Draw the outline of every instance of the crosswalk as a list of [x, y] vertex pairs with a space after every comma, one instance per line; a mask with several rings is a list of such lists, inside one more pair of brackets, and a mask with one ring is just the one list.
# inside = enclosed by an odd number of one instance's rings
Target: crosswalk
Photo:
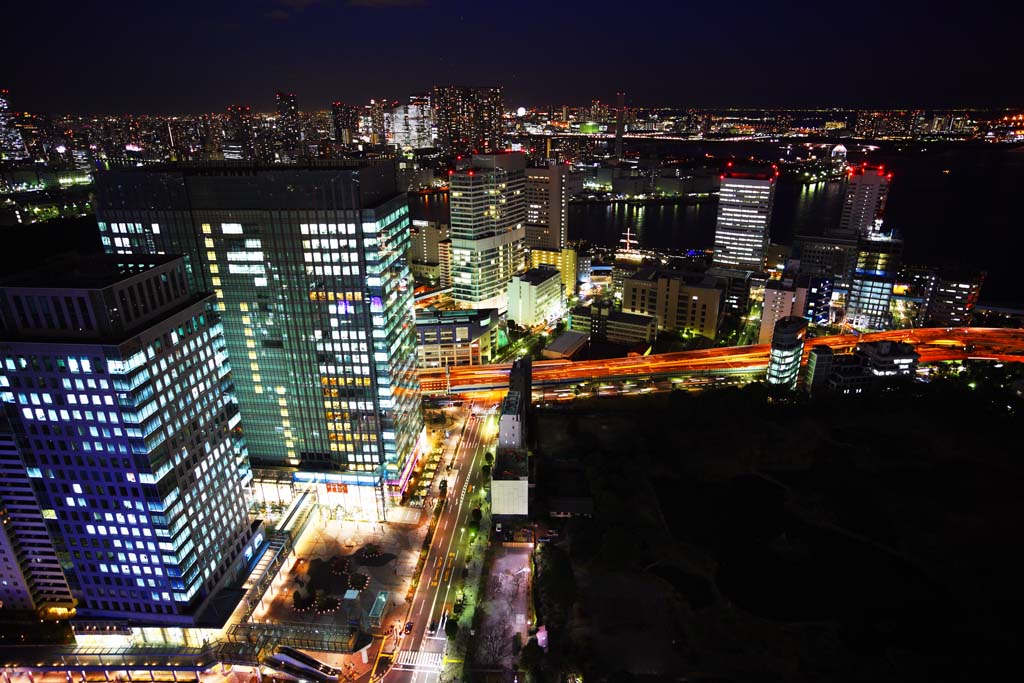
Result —
[[439, 671], [442, 669], [443, 653], [437, 652], [413, 651], [403, 650], [399, 652], [396, 666], [403, 668], [428, 671]]

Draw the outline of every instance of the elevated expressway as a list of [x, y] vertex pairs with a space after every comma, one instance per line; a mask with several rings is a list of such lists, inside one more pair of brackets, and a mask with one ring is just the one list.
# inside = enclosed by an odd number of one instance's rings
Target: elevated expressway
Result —
[[[700, 375], [751, 375], [763, 372], [767, 367], [770, 345], [765, 344], [739, 347], [727, 347], [693, 351], [576, 362], [560, 360], [534, 362], [533, 383], [536, 388], [567, 387], [584, 382], [606, 381], [653, 380]], [[919, 328], [855, 335], [841, 335], [815, 338], [808, 341], [805, 356], [812, 346], [827, 345], [839, 353], [850, 352], [858, 343], [870, 341], [899, 341], [914, 344], [922, 364], [978, 358], [1004, 362], [1024, 362], [1024, 330], [996, 328]], [[461, 394], [507, 389], [510, 363], [420, 370], [421, 388], [426, 395]]]

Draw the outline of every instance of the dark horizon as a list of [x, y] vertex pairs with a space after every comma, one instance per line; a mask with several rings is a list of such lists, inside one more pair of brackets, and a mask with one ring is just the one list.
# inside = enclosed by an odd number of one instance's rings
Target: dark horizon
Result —
[[440, 0], [259, 0], [243, 8], [225, 1], [142, 6], [117, 0], [107, 3], [19, 3], [8, 10], [9, 25], [23, 28], [4, 35], [10, 53], [26, 56], [6, 81], [15, 110], [61, 113], [182, 115], [221, 112], [230, 104], [248, 104], [258, 111], [272, 111], [275, 90], [295, 92], [303, 111], [322, 110], [335, 100], [363, 103], [372, 98], [403, 100], [436, 84], [501, 85], [509, 106], [581, 106], [595, 99], [613, 103], [616, 90], [625, 90], [631, 106], [686, 108], [1002, 108], [1021, 104], [1020, 95], [1007, 86], [1015, 81], [1011, 21], [993, 24], [981, 15], [958, 16], [955, 22], [870, 0], [858, 4], [862, 21], [852, 23], [844, 6], [775, 7], [766, 15], [762, 3], [735, 3], [727, 7], [689, 7], [676, 3], [654, 3], [648, 13], [625, 13], [620, 4], [598, 0], [576, 7], [533, 2], [493, 5]]

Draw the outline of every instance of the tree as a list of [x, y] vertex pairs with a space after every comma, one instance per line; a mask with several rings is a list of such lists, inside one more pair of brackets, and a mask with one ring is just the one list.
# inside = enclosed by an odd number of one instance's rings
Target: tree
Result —
[[511, 638], [507, 628], [496, 627], [482, 634], [478, 640], [477, 659], [479, 664], [494, 666], [503, 666], [506, 658], [511, 655]]
[[484, 458], [485, 462], [489, 465], [493, 463], [494, 458], [494, 454], [491, 452], [486, 452]]
[[482, 511], [480, 507], [477, 507], [472, 510], [471, 515], [473, 520], [479, 523], [482, 519]]
[[448, 639], [454, 639], [457, 635], [459, 631], [459, 625], [456, 619], [448, 619], [445, 624], [444, 630], [446, 635]]
[[482, 476], [486, 479], [490, 479], [492, 470], [492, 466], [490, 464], [486, 464], [482, 466], [481, 472]]
[[519, 656], [519, 664], [520, 668], [532, 673], [537, 671], [541, 666], [544, 653], [542, 648], [538, 644], [535, 638], [531, 638], [522, 649]]

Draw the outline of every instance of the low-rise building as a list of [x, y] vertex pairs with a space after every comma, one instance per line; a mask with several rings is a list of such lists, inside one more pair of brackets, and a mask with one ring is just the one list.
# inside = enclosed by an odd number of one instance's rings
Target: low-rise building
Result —
[[714, 339], [725, 290], [724, 285], [718, 278], [702, 273], [649, 268], [623, 280], [622, 310], [626, 313], [640, 314], [655, 317], [659, 330], [691, 332]]
[[519, 391], [509, 390], [502, 404], [499, 420], [498, 448], [505, 450], [519, 450], [523, 448], [523, 408], [522, 404], [523, 396]]
[[508, 307], [507, 318], [526, 328], [542, 324], [560, 314], [564, 307], [561, 273], [549, 267], [531, 269], [511, 277], [508, 287]]
[[560, 335], [550, 343], [547, 347], [542, 350], [542, 356], [547, 359], [569, 359], [576, 355], [586, 344], [588, 340], [588, 335], [582, 332], [567, 330]]
[[901, 342], [882, 341], [861, 343], [850, 354], [835, 354], [828, 347], [816, 346], [810, 352], [804, 374], [805, 390], [814, 395], [823, 390], [845, 394], [858, 394], [868, 389], [876, 388], [892, 381], [912, 379], [916, 372], [919, 356], [911, 345]]
[[656, 338], [657, 322], [653, 316], [615, 311], [608, 302], [585, 307], [577, 307], [572, 310], [570, 316], [570, 330], [587, 333], [593, 339], [605, 340], [613, 343], [630, 345], [640, 342], [651, 342]]
[[496, 309], [438, 311], [429, 309], [416, 311], [416, 322], [418, 365], [421, 369], [451, 366], [479, 365], [489, 363], [497, 351], [499, 314]]
[[517, 450], [515, 451], [499, 451], [494, 464], [491, 485], [491, 511], [493, 516], [527, 516], [529, 512], [529, 473], [528, 456], [525, 451]]

